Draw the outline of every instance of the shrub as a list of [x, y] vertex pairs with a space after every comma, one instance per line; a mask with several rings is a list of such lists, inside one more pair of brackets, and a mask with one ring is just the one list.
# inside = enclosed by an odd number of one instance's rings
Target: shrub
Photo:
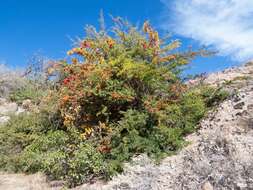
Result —
[[208, 109], [225, 97], [220, 89], [201, 86], [190, 88], [185, 85], [179, 77], [183, 66], [196, 56], [202, 54], [204, 51], [176, 53], [172, 51], [181, 45], [178, 41], [167, 42], [160, 39], [157, 32], [146, 21], [143, 26], [143, 32], [119, 19], [115, 19], [114, 35], [104, 31], [96, 32], [94, 28], [88, 27], [87, 37], [79, 43], [78, 47], [72, 49], [68, 54], [73, 55], [72, 64], [62, 61], [53, 66], [58, 75], [59, 83], [52, 93], [42, 101], [40, 113], [33, 115], [23, 115], [15, 119], [0, 130], [4, 132], [0, 134], [2, 168], [18, 171], [32, 172], [43, 171], [52, 179], [60, 179], [67, 180], [70, 187], [96, 178], [109, 178], [116, 173], [122, 171], [122, 163], [128, 160], [135, 154], [146, 153], [153, 158], [160, 158], [178, 151], [184, 144], [183, 136], [194, 130]]
[[34, 81], [26, 79], [24, 79], [25, 83], [21, 86], [14, 89], [10, 92], [9, 97], [10, 100], [15, 102], [19, 104], [22, 104], [23, 101], [28, 99], [32, 101], [32, 103], [37, 104], [39, 104], [42, 98], [47, 95], [48, 92], [50, 88], [50, 85], [46, 86], [39, 84]]

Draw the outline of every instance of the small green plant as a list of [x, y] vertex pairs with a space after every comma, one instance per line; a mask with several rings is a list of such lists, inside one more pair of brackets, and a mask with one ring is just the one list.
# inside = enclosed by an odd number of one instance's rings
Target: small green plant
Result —
[[42, 86], [37, 84], [33, 81], [26, 80], [28, 81], [22, 86], [16, 89], [11, 92], [9, 97], [11, 101], [17, 102], [18, 104], [22, 104], [23, 101], [28, 99], [32, 101], [34, 104], [38, 104], [42, 97], [46, 95], [48, 89], [42, 88]]

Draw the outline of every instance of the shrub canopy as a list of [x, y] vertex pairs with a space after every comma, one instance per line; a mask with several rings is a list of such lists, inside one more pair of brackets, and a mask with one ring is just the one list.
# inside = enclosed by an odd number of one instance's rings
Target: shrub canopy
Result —
[[[213, 106], [213, 103], [224, 99], [224, 94], [219, 90], [201, 86], [191, 88], [185, 85], [180, 78], [180, 73], [184, 65], [188, 64], [191, 59], [203, 53], [203, 51], [192, 52], [188, 51], [183, 53], [175, 51], [180, 45], [179, 41], [169, 41], [160, 39], [158, 32], [153, 29], [148, 22], [144, 23], [142, 31], [130, 25], [121, 19], [114, 19], [115, 25], [111, 31], [107, 33], [103, 30], [98, 32], [92, 27], [87, 27], [87, 36], [78, 42], [76, 47], [67, 53], [72, 56], [72, 62], [61, 61], [54, 65], [54, 71], [50, 67], [49, 72], [57, 72], [60, 77], [59, 83], [54, 90], [51, 90], [41, 103], [41, 110], [39, 114], [31, 115], [24, 115], [12, 120], [7, 126], [1, 128], [0, 144], [2, 148], [0, 153], [2, 161], [1, 167], [17, 171], [35, 172], [42, 171], [53, 179], [63, 179], [68, 181], [70, 185], [76, 185], [95, 178], [107, 178], [122, 170], [122, 163], [135, 154], [146, 153], [151, 156], [158, 158], [176, 151], [184, 144], [183, 136], [197, 128], [198, 123], [209, 107]], [[20, 136], [18, 145], [14, 140]]]

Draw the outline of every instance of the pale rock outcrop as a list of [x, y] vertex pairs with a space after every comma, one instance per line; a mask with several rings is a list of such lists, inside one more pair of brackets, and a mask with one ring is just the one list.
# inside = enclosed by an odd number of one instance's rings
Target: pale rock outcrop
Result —
[[0, 125], [5, 123], [9, 121], [10, 117], [8, 116], [0, 116]]
[[1, 105], [0, 106], [0, 115], [4, 115], [13, 114], [18, 110], [18, 105], [15, 103], [5, 103]]
[[24, 112], [26, 112], [26, 110], [22, 107], [18, 106], [15, 102], [8, 102], [7, 99], [3, 98], [0, 98], [0, 125], [1, 125], [9, 121], [11, 115], [18, 115]]

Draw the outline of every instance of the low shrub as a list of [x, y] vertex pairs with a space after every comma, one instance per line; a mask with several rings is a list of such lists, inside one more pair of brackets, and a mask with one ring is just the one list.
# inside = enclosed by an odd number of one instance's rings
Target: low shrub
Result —
[[[0, 128], [1, 168], [30, 173], [41, 171], [47, 174], [50, 179], [62, 179], [67, 181], [69, 186], [74, 186], [98, 178], [108, 179], [113, 175], [123, 170], [122, 163], [130, 159], [133, 155], [145, 153], [156, 159], [162, 158], [166, 155], [173, 154], [185, 144], [183, 137], [197, 128], [199, 122], [208, 109], [224, 99], [225, 95], [221, 90], [203, 86], [194, 87], [190, 88], [184, 84], [179, 76], [183, 66], [196, 56], [203, 54], [204, 51], [176, 53], [172, 53], [179, 45], [178, 41], [167, 43], [159, 38], [158, 33], [145, 21], [142, 32], [131, 26], [120, 19], [115, 19], [114, 36], [104, 31], [96, 32], [93, 27], [88, 27], [88, 33], [86, 38], [80, 42], [79, 46], [68, 52], [69, 55], [75, 54], [70, 65], [65, 60], [54, 65], [55, 72], [58, 73], [59, 82], [56, 88], [42, 100], [40, 113], [36, 114], [18, 116], [5, 126]], [[26, 93], [30, 94], [30, 89], [26, 89], [21, 94], [16, 96], [22, 99]]]
[[39, 103], [41, 99], [42, 98], [47, 95], [48, 91], [50, 88], [49, 86], [45, 87], [39, 84], [34, 81], [26, 79], [24, 79], [25, 81], [25, 83], [21, 86], [14, 89], [10, 92], [9, 97], [10, 100], [15, 102], [19, 104], [22, 104], [23, 101], [28, 99], [32, 101], [32, 103], [36, 104], [40, 104]]

